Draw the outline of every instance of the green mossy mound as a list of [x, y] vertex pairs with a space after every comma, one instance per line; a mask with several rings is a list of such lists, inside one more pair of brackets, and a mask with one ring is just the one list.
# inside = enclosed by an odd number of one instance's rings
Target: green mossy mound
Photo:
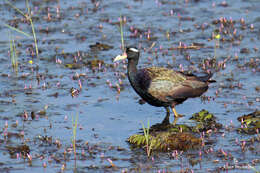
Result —
[[197, 125], [191, 128], [194, 129], [191, 131], [195, 132], [199, 132], [206, 131], [212, 129], [212, 130], [217, 129], [223, 128], [221, 124], [216, 122], [216, 117], [212, 114], [208, 112], [209, 111], [202, 109], [200, 112], [193, 114], [191, 118], [189, 119], [196, 121], [197, 123]]
[[237, 129], [238, 132], [241, 133], [250, 134], [254, 134], [259, 133], [260, 129], [260, 111], [258, 110], [256, 110], [256, 111], [247, 115], [245, 115], [238, 117], [238, 121], [240, 121], [242, 126], [242, 127]]
[[[191, 134], [186, 132], [176, 132], [178, 133], [172, 132], [159, 132], [161, 133], [157, 133], [154, 137], [153, 135], [149, 135], [148, 146], [150, 146], [152, 150], [166, 151], [171, 150], [189, 150], [187, 149], [197, 148], [202, 143], [201, 139], [197, 138]], [[146, 139], [144, 135], [140, 134], [136, 134], [129, 137], [128, 142], [136, 146], [137, 147], [143, 147], [147, 146]]]
[[[146, 148], [149, 146], [151, 150], [163, 151], [176, 150], [187, 150], [191, 149], [198, 148], [202, 145], [202, 141], [200, 137], [200, 132], [210, 130], [210, 129], [214, 130], [222, 128], [222, 125], [216, 122], [216, 117], [212, 114], [205, 110], [201, 110], [200, 112], [193, 114], [190, 119], [195, 121], [194, 126], [190, 126], [183, 124], [179, 124], [175, 125], [171, 124], [155, 124], [149, 128], [149, 134], [145, 137], [144, 133], [140, 134], [134, 134], [128, 138], [128, 142], [135, 147]], [[148, 129], [144, 130], [148, 131]], [[148, 145], [147, 143], [148, 140]]]

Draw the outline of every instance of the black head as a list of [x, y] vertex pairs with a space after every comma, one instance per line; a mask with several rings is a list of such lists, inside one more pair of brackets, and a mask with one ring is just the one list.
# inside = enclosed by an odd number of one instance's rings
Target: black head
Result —
[[127, 59], [130, 60], [138, 60], [140, 55], [140, 53], [138, 49], [136, 47], [132, 46], [131, 47], [127, 47], [126, 49]]

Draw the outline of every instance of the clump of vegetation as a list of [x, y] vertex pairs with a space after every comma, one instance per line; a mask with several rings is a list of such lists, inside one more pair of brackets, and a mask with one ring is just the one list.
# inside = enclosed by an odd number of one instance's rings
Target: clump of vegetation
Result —
[[218, 129], [222, 127], [222, 125], [216, 122], [216, 119], [214, 115], [205, 110], [201, 110], [201, 111], [192, 115], [191, 119], [197, 122], [195, 126], [190, 126], [183, 124], [179, 124], [175, 125], [171, 124], [157, 124], [152, 126], [151, 128], [149, 127], [145, 130], [143, 126], [143, 134], [134, 134], [128, 138], [128, 142], [136, 147], [143, 147], [149, 150], [149, 157], [151, 150], [163, 151], [176, 150], [187, 150], [197, 148], [201, 146], [203, 142], [202, 138], [198, 137], [200, 132], [205, 131], [212, 129]]
[[254, 134], [259, 133], [260, 127], [260, 111], [258, 110], [256, 110], [256, 111], [247, 115], [245, 115], [238, 117], [238, 121], [242, 122], [241, 123], [241, 128], [239, 128], [236, 130], [240, 133], [250, 134]]
[[216, 117], [212, 114], [208, 112], [209, 111], [203, 109], [203, 110], [200, 111], [200, 112], [193, 114], [191, 118], [189, 119], [196, 121], [197, 123], [197, 124], [194, 128], [193, 126], [193, 130], [194, 132], [198, 131], [200, 132], [202, 131], [206, 131], [212, 129], [218, 129], [222, 128], [222, 125], [216, 122]]
[[[152, 150], [166, 151], [171, 150], [186, 150], [194, 148], [197, 148], [201, 143], [202, 142], [200, 138], [196, 138], [195, 136], [190, 133], [184, 132], [177, 132], [179, 133], [171, 132], [160, 132], [152, 135], [149, 135], [148, 140], [149, 138], [149, 142], [148, 146], [150, 146]], [[137, 147], [142, 147], [147, 145], [146, 141], [147, 137], [145, 137], [145, 135], [140, 134], [136, 134], [129, 137], [128, 142], [135, 145]]]

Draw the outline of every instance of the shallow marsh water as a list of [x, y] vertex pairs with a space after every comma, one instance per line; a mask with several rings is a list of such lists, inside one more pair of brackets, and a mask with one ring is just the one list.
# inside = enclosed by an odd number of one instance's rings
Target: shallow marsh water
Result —
[[[0, 172], [7, 172], [83, 172], [186, 172], [254, 172], [250, 165], [260, 171], [259, 149], [259, 141], [254, 143], [246, 142], [244, 149], [243, 142], [259, 135], [240, 134], [235, 130], [241, 126], [237, 118], [242, 115], [253, 112], [260, 107], [260, 55], [259, 51], [260, 39], [260, 2], [256, 0], [204, 1], [128, 1], [82, 1], [60, 1], [48, 0], [30, 2], [39, 50], [39, 57], [35, 56], [33, 39], [11, 30], [3, 25], [7, 24], [31, 34], [29, 22], [5, 1], [0, 1], [0, 84]], [[141, 58], [138, 67], [162, 66], [179, 70], [189, 70], [195, 73], [203, 72], [203, 61], [216, 58], [217, 68], [204, 67], [215, 72], [213, 78], [218, 82], [211, 85], [205, 96], [209, 96], [210, 101], [203, 101], [199, 98], [191, 99], [176, 107], [178, 112], [185, 115], [177, 123], [191, 123], [189, 117], [203, 108], [214, 114], [224, 127], [220, 132], [207, 136], [208, 144], [199, 150], [179, 151], [177, 157], [174, 151], [152, 153], [153, 158], [147, 158], [145, 150], [131, 147], [126, 141], [130, 135], [140, 132], [142, 121], [145, 125], [149, 120], [151, 125], [161, 122], [166, 114], [164, 108], [158, 108], [145, 104], [138, 104], [139, 98], [125, 77], [125, 63], [113, 64], [113, 58], [121, 52], [121, 41], [119, 27], [119, 18], [121, 14], [125, 18], [124, 37], [126, 44], [141, 47]], [[12, 69], [9, 43], [12, 36], [15, 40], [19, 65], [17, 75]], [[71, 139], [73, 135], [72, 120], [78, 116], [76, 170]], [[24, 159], [17, 147], [24, 144], [30, 147], [31, 162], [26, 154]], [[13, 0], [9, 3], [27, 13], [25, 0]], [[108, 51], [92, 48], [97, 42], [109, 45]], [[199, 43], [199, 49], [179, 48], [180, 45], [192, 46], [192, 43]], [[213, 32], [219, 28], [220, 40], [214, 39]], [[77, 96], [71, 97], [71, 87], [80, 91]], [[35, 118], [31, 119], [31, 112], [35, 112]], [[117, 87], [122, 80], [119, 94]], [[150, 51], [144, 51], [154, 45]], [[219, 47], [215, 46], [219, 40]], [[82, 86], [81, 91], [79, 81]], [[32, 60], [33, 64], [28, 63]]]

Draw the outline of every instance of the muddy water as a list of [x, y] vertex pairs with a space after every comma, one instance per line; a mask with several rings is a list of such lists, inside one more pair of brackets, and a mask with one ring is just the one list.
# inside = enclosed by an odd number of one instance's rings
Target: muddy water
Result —
[[[244, 140], [249, 140], [258, 135], [239, 134], [235, 129], [242, 126], [236, 117], [256, 111], [259, 107], [260, 69], [259, 65], [260, 21], [259, 2], [255, 0], [245, 1], [240, 0], [220, 1], [133, 1], [47, 1], [29, 2], [38, 41], [39, 55], [35, 55], [35, 47], [33, 39], [9, 29], [4, 24], [12, 26], [32, 35], [30, 23], [19, 13], [5, 1], [0, 3], [1, 36], [0, 41], [0, 125], [1, 129], [0, 146], [0, 172], [69, 172], [73, 170], [77, 172], [155, 172], [160, 171], [215, 172], [227, 170], [229, 172], [248, 172], [254, 170], [247, 165], [254, 167], [259, 171], [259, 141], [254, 143], [246, 142], [244, 149], [242, 145]], [[152, 153], [153, 158], [147, 158], [145, 151], [131, 147], [126, 141], [130, 135], [140, 132], [141, 122], [153, 124], [161, 122], [165, 114], [165, 109], [138, 103], [139, 98], [125, 77], [125, 63], [113, 64], [112, 58], [121, 53], [121, 41], [119, 27], [120, 14], [124, 20], [124, 38], [127, 45], [135, 45], [141, 48], [142, 53], [139, 66], [144, 67], [155, 65], [173, 68], [177, 70], [189, 70], [195, 73], [211, 70], [215, 72], [214, 77], [217, 81], [210, 88], [205, 95], [211, 101], [203, 101], [199, 98], [188, 100], [176, 108], [178, 112], [185, 115], [178, 123], [192, 123], [189, 119], [192, 114], [204, 109], [214, 114], [224, 127], [220, 132], [211, 134], [207, 138], [208, 144], [198, 150], [178, 151], [178, 156], [174, 155], [174, 151]], [[16, 74], [12, 68], [10, 57], [10, 41], [14, 38], [19, 63]], [[78, 118], [76, 136], [76, 144], [77, 158], [75, 162], [71, 140], [73, 136], [72, 120]], [[9, 2], [26, 14], [26, 2], [19, 0]], [[214, 69], [207, 64], [203, 66], [204, 60], [216, 60]], [[201, 45], [196, 48], [186, 48], [195, 43]], [[220, 33], [220, 41], [213, 36]], [[22, 145], [28, 145], [30, 152], [28, 152]], [[107, 45], [100, 48], [97, 42]], [[71, 89], [75, 90], [77, 94], [71, 94]], [[154, 45], [150, 51], [145, 51]], [[120, 94], [117, 87], [120, 86]]]

